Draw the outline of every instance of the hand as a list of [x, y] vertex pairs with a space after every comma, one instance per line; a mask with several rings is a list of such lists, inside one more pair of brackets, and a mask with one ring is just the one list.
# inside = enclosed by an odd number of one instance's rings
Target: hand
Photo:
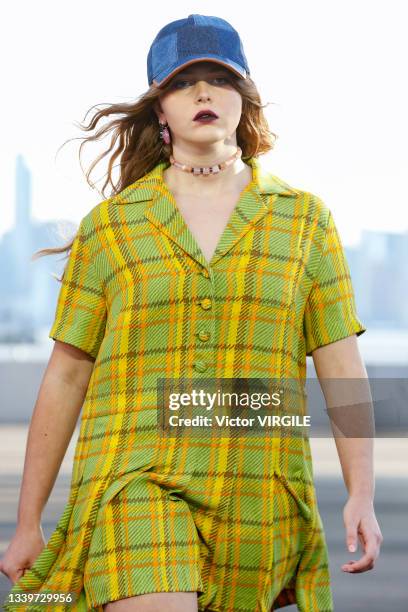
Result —
[[31, 567], [43, 549], [46, 544], [40, 524], [38, 527], [27, 529], [17, 529], [4, 555], [0, 560], [0, 571], [4, 574], [14, 583], [18, 581], [24, 574], [25, 570]]
[[[364, 554], [358, 561], [353, 560], [341, 566], [343, 571], [351, 573], [359, 573], [373, 569], [376, 560], [379, 555], [381, 545], [383, 538], [374, 511], [373, 502], [371, 498], [366, 496], [358, 496], [351, 495], [344, 507], [343, 514], [343, 518], [346, 531], [346, 545], [349, 551], [353, 552], [357, 550], [357, 536], [360, 541]], [[349, 548], [354, 545], [354, 549]]]

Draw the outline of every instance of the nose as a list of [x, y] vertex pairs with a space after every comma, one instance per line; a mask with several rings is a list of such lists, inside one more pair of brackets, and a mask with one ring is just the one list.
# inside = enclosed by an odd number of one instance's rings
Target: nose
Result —
[[196, 91], [197, 99], [200, 100], [205, 99], [209, 99], [210, 97], [208, 90], [208, 85], [207, 81], [203, 80], [200, 80], [196, 82]]

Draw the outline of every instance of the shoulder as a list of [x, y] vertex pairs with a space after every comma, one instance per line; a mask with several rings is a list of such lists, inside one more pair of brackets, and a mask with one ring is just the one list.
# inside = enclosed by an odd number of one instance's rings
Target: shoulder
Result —
[[332, 212], [330, 208], [321, 196], [313, 192], [295, 187], [280, 177], [275, 175], [271, 175], [271, 179], [279, 186], [281, 196], [290, 196], [282, 198], [281, 205], [283, 209], [289, 212], [294, 222], [300, 222], [307, 227], [314, 228], [314, 231], [320, 231], [324, 234], [328, 226]]
[[275, 197], [271, 200], [271, 206], [272, 210], [277, 207], [288, 214], [297, 222], [300, 217], [302, 221], [312, 225], [317, 225], [323, 229], [326, 229], [330, 214], [330, 209], [321, 197], [313, 192], [296, 187], [282, 177], [275, 174], [266, 167], [262, 161], [256, 159], [251, 161], [251, 165], [256, 169], [258, 182], [261, 193], [273, 196], [279, 195], [277, 201]]
[[[88, 236], [94, 233], [108, 228], [116, 223], [118, 212], [118, 205], [141, 202], [145, 202], [149, 197], [138, 198], [141, 194], [138, 190], [138, 185], [144, 185], [143, 180], [140, 179], [117, 194], [101, 201], [92, 207], [86, 215], [81, 219], [79, 228], [82, 234]], [[132, 211], [137, 213], [137, 207], [132, 207]], [[142, 214], [144, 207], [140, 206], [139, 209]]]
[[332, 216], [331, 210], [322, 197], [312, 192], [304, 190], [298, 190], [297, 200], [297, 204], [305, 234], [305, 239], [312, 243], [312, 248], [316, 248], [319, 251], [321, 251]]
[[313, 192], [301, 189], [297, 189], [296, 199], [294, 197], [293, 220], [294, 218], [292, 231], [299, 234], [299, 241], [302, 243], [304, 252], [310, 253], [308, 255], [311, 268], [316, 269], [323, 253], [334, 240], [340, 240], [331, 208], [327, 204], [322, 197]]
[[103, 225], [109, 225], [109, 220], [108, 212], [110, 208], [112, 198], [108, 198], [94, 205], [82, 218], [79, 225], [78, 232], [81, 239], [86, 242], [98, 233]]
[[299, 197], [303, 205], [302, 210], [305, 217], [309, 224], [316, 229], [316, 231], [324, 234], [327, 228], [331, 214], [331, 210], [324, 200], [318, 195], [309, 191], [299, 190]]
[[299, 241], [312, 257], [318, 257], [321, 252], [329, 234], [334, 231], [335, 226], [331, 209], [322, 197], [315, 192], [296, 187], [281, 177], [266, 171], [262, 175], [263, 184], [271, 194], [277, 193], [280, 197], [271, 199], [270, 204], [272, 214], [277, 213], [277, 224], [283, 226], [299, 236]]
[[111, 212], [115, 196], [102, 200], [91, 208], [81, 219], [78, 227], [76, 235], [83, 247], [87, 249], [97, 249], [100, 247], [102, 234], [106, 234], [106, 231], [114, 225]]
[[[146, 202], [153, 199], [155, 193], [158, 189], [157, 166], [153, 169], [115, 195], [103, 200], [93, 207], [82, 220], [83, 225], [90, 231], [94, 229], [106, 229], [111, 225], [120, 222], [118, 215], [127, 214], [131, 210], [132, 219], [138, 216], [143, 217]], [[122, 206], [132, 204], [132, 206]], [[123, 213], [125, 209], [127, 213]]]

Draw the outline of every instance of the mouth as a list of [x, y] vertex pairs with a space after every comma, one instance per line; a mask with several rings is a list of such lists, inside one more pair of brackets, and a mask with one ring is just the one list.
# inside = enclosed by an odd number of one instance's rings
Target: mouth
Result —
[[193, 120], [198, 121], [204, 123], [210, 122], [215, 120], [218, 119], [218, 115], [214, 112], [208, 109], [204, 109], [204, 110], [198, 112], [195, 116]]

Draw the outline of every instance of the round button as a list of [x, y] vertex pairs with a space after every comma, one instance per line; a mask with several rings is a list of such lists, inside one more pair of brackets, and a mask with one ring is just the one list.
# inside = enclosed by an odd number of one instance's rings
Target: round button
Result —
[[212, 305], [212, 303], [210, 299], [208, 298], [203, 298], [205, 299], [201, 300], [201, 307], [206, 310], [210, 309]]
[[197, 361], [194, 364], [194, 366], [198, 372], [204, 372], [207, 368], [207, 363], [203, 361]]
[[201, 270], [201, 273], [204, 277], [209, 278], [209, 271], [208, 273], [207, 268], [206, 270], [205, 268]]
[[208, 341], [210, 337], [210, 333], [206, 331], [200, 331], [198, 334], [199, 339], [202, 341]]

